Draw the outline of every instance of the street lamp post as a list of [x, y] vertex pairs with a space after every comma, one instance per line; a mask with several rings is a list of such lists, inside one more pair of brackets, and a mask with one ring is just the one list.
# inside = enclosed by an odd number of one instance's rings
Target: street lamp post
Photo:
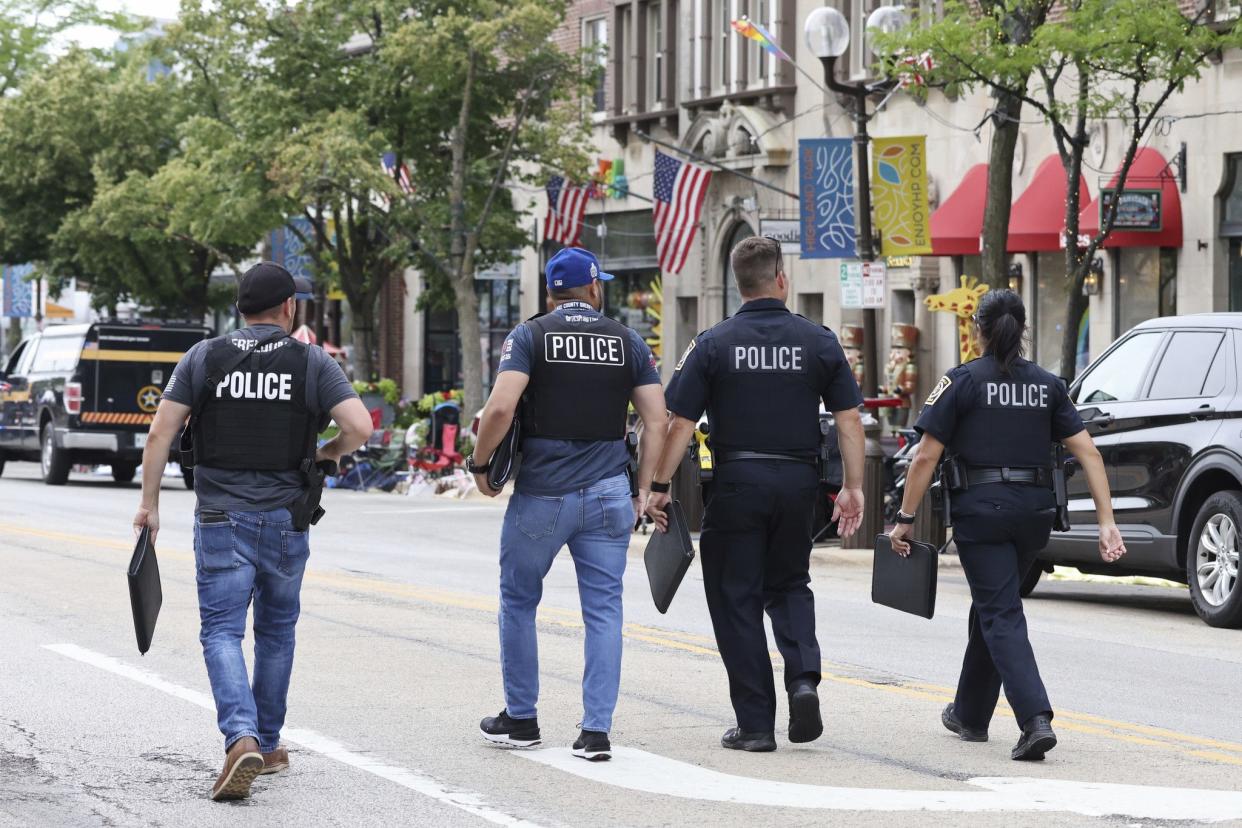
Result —
[[[857, 170], [857, 253], [863, 262], [872, 262], [876, 258], [872, 223], [868, 147], [870, 140], [867, 127], [870, 118], [866, 105], [868, 96], [880, 86], [863, 83], [850, 84], [838, 82], [835, 75], [835, 64], [849, 46], [850, 32], [848, 21], [840, 11], [831, 7], [821, 7], [810, 14], [805, 23], [805, 34], [808, 47], [821, 61], [826, 85], [832, 91], [853, 98], [854, 141]], [[863, 359], [865, 368], [862, 392], [867, 398], [876, 396], [878, 387], [877, 316], [875, 308], [865, 308], [863, 313], [864, 327]], [[868, 17], [867, 28], [891, 33], [905, 26], [908, 19], [901, 7], [881, 6]]]

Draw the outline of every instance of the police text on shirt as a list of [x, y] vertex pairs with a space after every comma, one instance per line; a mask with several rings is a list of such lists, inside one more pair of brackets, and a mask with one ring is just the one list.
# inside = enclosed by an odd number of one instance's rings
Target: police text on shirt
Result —
[[985, 408], [1012, 408], [1043, 409], [1048, 407], [1049, 386], [1037, 383], [1005, 382], [987, 381], [985, 385]]
[[549, 331], [544, 334], [545, 359], [549, 362], [620, 366], [625, 365], [625, 349], [623, 341], [619, 336], [580, 332], [557, 332]]
[[802, 372], [804, 364], [803, 353], [803, 346], [777, 345], [733, 345], [730, 369], [734, 372]]

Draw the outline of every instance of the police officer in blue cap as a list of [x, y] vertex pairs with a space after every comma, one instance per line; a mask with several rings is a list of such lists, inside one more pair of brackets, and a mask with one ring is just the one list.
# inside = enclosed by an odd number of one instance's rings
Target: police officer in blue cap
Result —
[[790, 706], [789, 740], [796, 743], [818, 739], [823, 729], [817, 692], [821, 666], [809, 572], [813, 517], [820, 484], [816, 461], [820, 445], [819, 402], [835, 413], [844, 467], [844, 482], [833, 517], [842, 536], [855, 533], [861, 520], [864, 437], [858, 407], [863, 399], [834, 333], [789, 311], [785, 304], [790, 290], [778, 241], [755, 236], [741, 241], [730, 254], [743, 304], [737, 314], [696, 337], [680, 360], [666, 395], [672, 418], [663, 456], [657, 468], [647, 511], [660, 528], [665, 528], [669, 483], [700, 415], [707, 410], [716, 471], [706, 508], [700, 547], [705, 591], [718, 647], [726, 667], [737, 724], [721, 738], [724, 748], [752, 751], [774, 751], [777, 698], [763, 619], [765, 609], [785, 665], [784, 682]]
[[[504, 342], [496, 381], [483, 414], [474, 453], [467, 464], [483, 494], [496, 496], [488, 481], [489, 461], [520, 410], [522, 464], [501, 532], [499, 628], [506, 709], [481, 721], [482, 736], [491, 742], [514, 747], [532, 747], [541, 743], [536, 707], [539, 683], [535, 618], [544, 579], [561, 547], [568, 546], [575, 565], [586, 633], [582, 729], [572, 748], [574, 755], [593, 761], [610, 759], [609, 733], [619, 690], [622, 641], [622, 581], [639, 499], [648, 493], [653, 468], [663, 446], [664, 398], [653, 352], [636, 332], [600, 314], [604, 299], [602, 280], [612, 280], [589, 251], [568, 247], [551, 258], [546, 267], [549, 312], [519, 325]], [[627, 478], [629, 456], [625, 441], [630, 402], [643, 421], [637, 482]]]
[[916, 511], [946, 450], [953, 469], [942, 473], [942, 485], [950, 486], [954, 541], [972, 595], [968, 642], [955, 700], [942, 711], [942, 724], [966, 742], [987, 742], [989, 725], [1002, 685], [1022, 734], [1010, 754], [1013, 760], [1041, 760], [1058, 742], [1051, 726], [1053, 713], [1027, 633], [1019, 585], [1049, 538], [1055, 511], [1052, 474], [1053, 442], [1063, 443], [1082, 465], [1099, 519], [1099, 550], [1103, 561], [1113, 562], [1127, 552], [1113, 518], [1109, 488], [1103, 462], [1060, 379], [1022, 357], [1027, 315], [1019, 295], [1008, 289], [985, 293], [974, 317], [985, 355], [949, 371], [933, 389], [915, 425], [922, 435], [907, 478], [901, 511], [890, 537], [895, 552], [908, 555], [908, 539]]

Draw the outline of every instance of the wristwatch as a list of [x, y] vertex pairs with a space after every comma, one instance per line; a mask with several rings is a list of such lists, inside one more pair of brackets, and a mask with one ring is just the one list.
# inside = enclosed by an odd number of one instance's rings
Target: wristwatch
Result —
[[911, 515], [904, 513], [904, 511], [899, 510], [895, 520], [896, 524], [912, 525], [915, 521], [915, 515]]
[[472, 454], [471, 456], [467, 457], [465, 463], [465, 468], [468, 473], [475, 474], [485, 474], [490, 470], [491, 464], [490, 462], [484, 465], [477, 465]]
[[653, 480], [650, 485], [650, 491], [653, 493], [668, 493], [671, 488], [671, 481], [660, 483]]

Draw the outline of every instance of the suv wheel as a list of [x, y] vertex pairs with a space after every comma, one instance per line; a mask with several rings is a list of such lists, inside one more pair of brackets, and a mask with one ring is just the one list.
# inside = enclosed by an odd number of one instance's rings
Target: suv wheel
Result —
[[134, 479], [136, 470], [136, 464], [132, 463], [112, 462], [111, 467], [113, 480], [119, 483], [129, 483]]
[[1201, 508], [1194, 522], [1187, 549], [1186, 568], [1192, 603], [1199, 616], [1212, 627], [1242, 628], [1242, 590], [1239, 586], [1239, 552], [1242, 547], [1242, 491], [1223, 491], [1212, 495]]
[[42, 476], [46, 485], [62, 485], [67, 482], [71, 465], [68, 452], [55, 446], [53, 425], [50, 421], [44, 425], [42, 433], [42, 446], [40, 455]]

